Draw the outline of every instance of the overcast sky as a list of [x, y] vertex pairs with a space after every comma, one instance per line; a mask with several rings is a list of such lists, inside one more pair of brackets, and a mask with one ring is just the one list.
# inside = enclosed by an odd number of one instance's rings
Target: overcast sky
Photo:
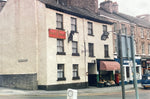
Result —
[[[118, 3], [119, 7], [119, 12], [125, 13], [130, 15], [135, 16], [143, 14], [150, 14], [150, 1], [148, 0], [112, 0], [114, 3], [116, 1]], [[99, 5], [100, 3], [101, 2], [106, 1], [104, 0], [99, 0]]]

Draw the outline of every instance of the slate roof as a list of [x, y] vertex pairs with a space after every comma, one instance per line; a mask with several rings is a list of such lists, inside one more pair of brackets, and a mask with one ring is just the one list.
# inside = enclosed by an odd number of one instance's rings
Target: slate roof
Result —
[[146, 28], [150, 28], [150, 22], [144, 20], [140, 18], [134, 17], [126, 14], [120, 13], [115, 13], [116, 15], [121, 16], [121, 17], [126, 19], [129, 20], [129, 21], [134, 23], [138, 25]]
[[107, 18], [113, 18], [111, 19], [117, 20], [129, 22], [129, 20], [123, 18], [113, 13], [108, 12], [101, 8], [99, 10], [99, 14], [102, 15], [109, 17]]
[[150, 28], [150, 22], [148, 22], [142, 19], [135, 17], [122, 13], [118, 12], [119, 13], [112, 13], [108, 12], [101, 8], [98, 10], [100, 11], [100, 15], [102, 15], [118, 20], [120, 20], [132, 23], [136, 24], [142, 27], [149, 28]]
[[62, 12], [76, 16], [80, 17], [81, 18], [85, 18], [89, 20], [91, 20], [97, 22], [108, 24], [114, 24], [112, 22], [108, 21], [108, 19], [104, 17], [99, 16], [99, 15], [94, 12], [90, 11], [86, 9], [73, 6], [66, 6], [58, 4], [57, 4], [55, 0], [38, 0], [40, 1], [46, 5], [46, 7], [52, 9]]

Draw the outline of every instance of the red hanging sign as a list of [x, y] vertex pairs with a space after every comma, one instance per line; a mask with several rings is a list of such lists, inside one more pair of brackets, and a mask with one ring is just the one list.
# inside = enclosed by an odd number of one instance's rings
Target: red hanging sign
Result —
[[62, 39], [66, 39], [66, 32], [65, 31], [53, 29], [49, 29], [49, 37], [57, 38]]

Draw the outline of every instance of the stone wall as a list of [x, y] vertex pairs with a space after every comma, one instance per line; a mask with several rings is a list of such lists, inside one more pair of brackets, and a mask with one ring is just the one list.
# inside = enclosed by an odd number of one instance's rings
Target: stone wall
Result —
[[13, 74], [9, 75], [10, 74], [6, 75], [0, 75], [0, 86], [4, 87], [13, 88], [23, 89], [32, 90], [36, 90], [37, 88], [37, 74], [20, 74], [16, 75], [18, 74], [11, 75]]

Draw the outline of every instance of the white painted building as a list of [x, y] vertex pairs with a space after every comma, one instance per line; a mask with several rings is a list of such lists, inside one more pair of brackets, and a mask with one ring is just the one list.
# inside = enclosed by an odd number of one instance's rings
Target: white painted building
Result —
[[[75, 7], [70, 7], [61, 5], [55, 2], [44, 0], [8, 0], [3, 8], [0, 13], [0, 86], [15, 88], [32, 89], [37, 89], [37, 85], [39, 89], [56, 90], [70, 88], [80, 88], [87, 87], [89, 79], [88, 75], [92, 74], [97, 75], [97, 66], [100, 65], [96, 63], [98, 59], [109, 60], [114, 60], [113, 52], [112, 36], [111, 32], [106, 40], [101, 40], [104, 31], [112, 31], [112, 23], [108, 21], [104, 18], [99, 16], [93, 12]], [[105, 57], [106, 53], [109, 57]]]

